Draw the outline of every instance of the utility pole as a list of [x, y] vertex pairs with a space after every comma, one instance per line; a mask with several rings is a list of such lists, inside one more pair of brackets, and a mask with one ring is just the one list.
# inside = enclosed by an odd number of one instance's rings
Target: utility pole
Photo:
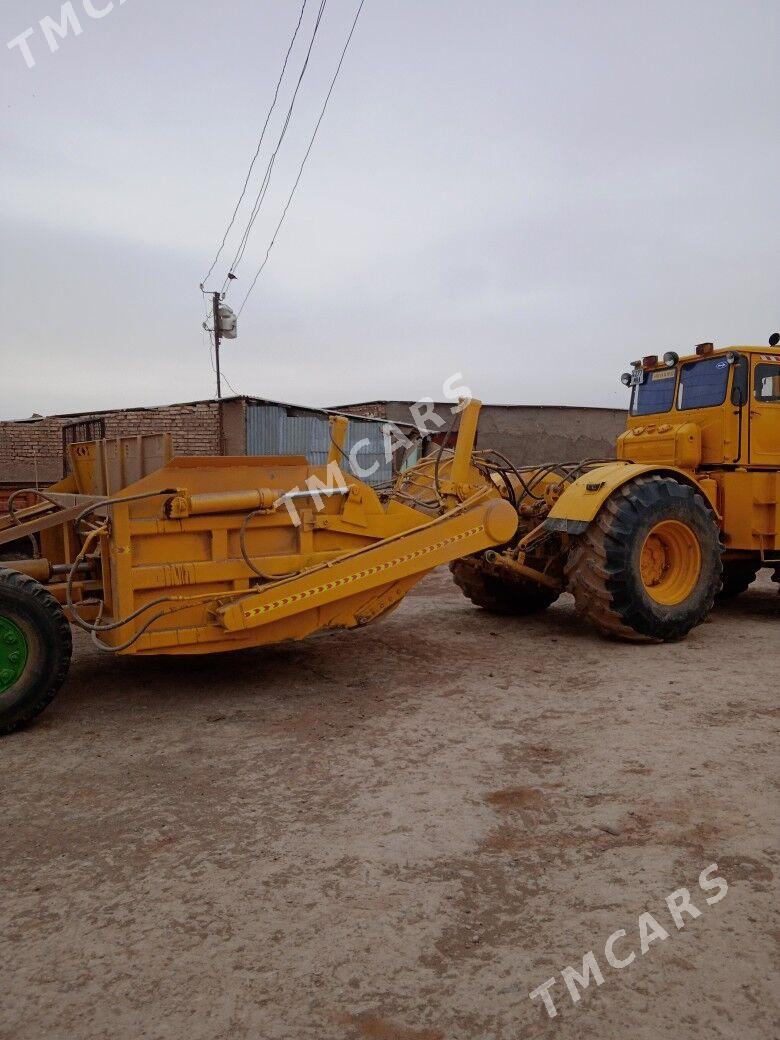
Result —
[[220, 305], [220, 292], [213, 292], [213, 320], [214, 330], [215, 360], [217, 387], [217, 400], [221, 400], [222, 396], [221, 387], [220, 361], [221, 325], [221, 321], [219, 309]]

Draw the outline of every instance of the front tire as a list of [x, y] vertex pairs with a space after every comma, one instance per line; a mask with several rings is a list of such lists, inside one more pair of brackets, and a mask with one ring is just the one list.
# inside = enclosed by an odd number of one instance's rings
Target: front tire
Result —
[[636, 478], [614, 492], [572, 550], [566, 568], [570, 591], [574, 594], [577, 612], [605, 635], [636, 641], [668, 641], [682, 638], [708, 615], [721, 584], [721, 547], [717, 522], [703, 496], [694, 487], [657, 476]]
[[37, 581], [17, 571], [0, 568], [0, 737], [24, 727], [49, 705], [66, 679], [72, 654], [72, 640], [70, 626], [60, 606], [51, 594]]

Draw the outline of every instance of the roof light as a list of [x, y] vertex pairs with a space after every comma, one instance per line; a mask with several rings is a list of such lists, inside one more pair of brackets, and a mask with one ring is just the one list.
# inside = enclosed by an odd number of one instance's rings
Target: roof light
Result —
[[620, 378], [621, 383], [625, 386], [630, 386], [632, 382], [632, 375], [628, 372], [624, 372]]
[[711, 354], [714, 349], [714, 344], [711, 342], [705, 342], [696, 345], [695, 352], [697, 356], [705, 356]]
[[776, 347], [780, 341], [780, 333], [776, 332], [769, 336], [768, 344], [772, 347]]
[[679, 355], [673, 351], [669, 351], [663, 354], [663, 362], [667, 367], [672, 368], [676, 366], [679, 361]]
[[642, 362], [642, 367], [646, 369], [655, 367], [658, 363], [658, 355], [650, 355], [643, 357]]

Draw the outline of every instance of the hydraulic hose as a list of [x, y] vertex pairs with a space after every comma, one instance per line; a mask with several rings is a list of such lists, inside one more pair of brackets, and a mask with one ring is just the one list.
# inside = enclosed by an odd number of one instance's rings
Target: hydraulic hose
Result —
[[272, 575], [264, 571], [253, 562], [249, 555], [246, 543], [246, 533], [249, 522], [256, 516], [266, 510], [259, 509], [248, 513], [244, 519], [239, 532], [239, 540], [241, 553], [244, 561], [249, 568], [259, 577], [268, 582], [296, 576], [300, 571], [286, 573], [279, 575]]

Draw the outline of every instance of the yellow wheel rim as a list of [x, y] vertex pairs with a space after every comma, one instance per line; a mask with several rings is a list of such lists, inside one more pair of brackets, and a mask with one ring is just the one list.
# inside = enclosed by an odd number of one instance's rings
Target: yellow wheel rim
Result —
[[666, 520], [655, 525], [648, 534], [642, 547], [640, 557], [641, 578], [648, 595], [658, 603], [669, 606], [683, 602], [695, 588], [701, 572], [701, 550], [695, 533], [685, 524], [676, 520]]

